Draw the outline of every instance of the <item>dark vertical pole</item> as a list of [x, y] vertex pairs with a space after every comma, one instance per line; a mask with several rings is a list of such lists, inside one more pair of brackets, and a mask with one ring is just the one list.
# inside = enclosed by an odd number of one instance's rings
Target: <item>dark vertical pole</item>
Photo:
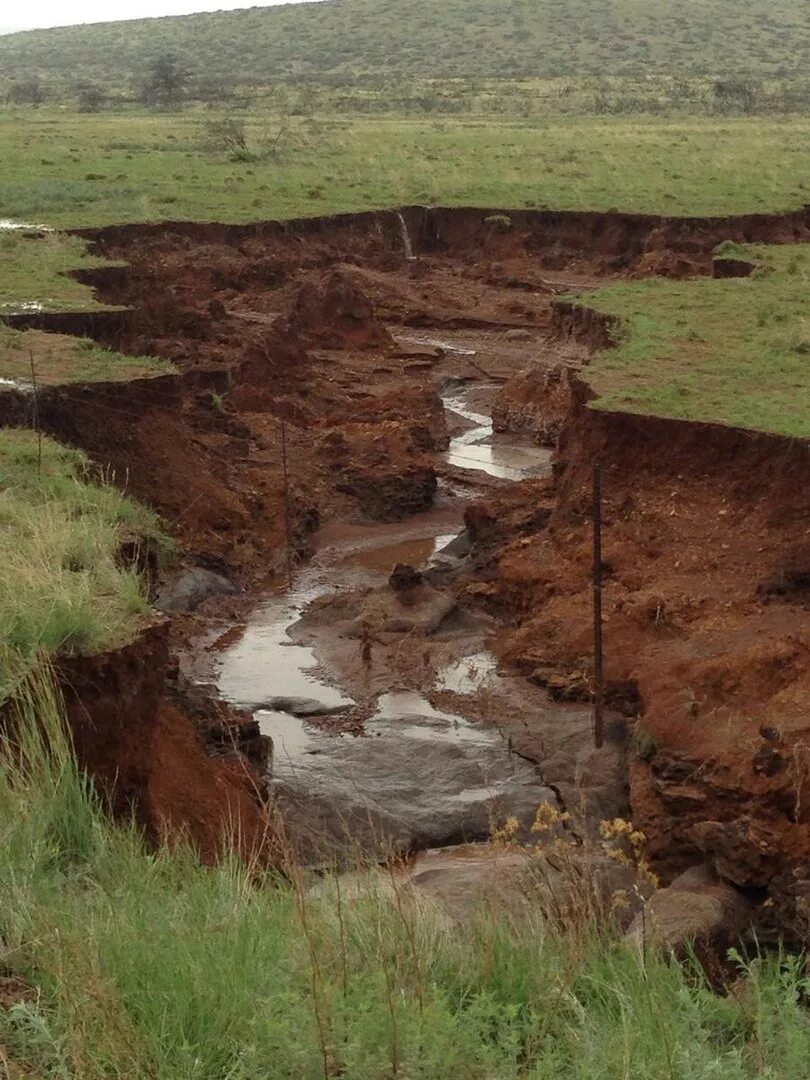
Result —
[[286, 555], [286, 567], [288, 588], [292, 586], [292, 535], [291, 506], [289, 480], [287, 446], [286, 423], [282, 417], [281, 422], [281, 442], [285, 513]]
[[599, 463], [595, 463], [593, 469], [593, 594], [594, 628], [594, 743], [596, 748], [601, 748], [604, 741], [604, 725], [603, 721], [604, 699], [603, 664], [602, 586], [602, 496], [601, 467]]
[[39, 410], [38, 384], [36, 376], [33, 352], [29, 353], [31, 371], [33, 399], [32, 402], [32, 424], [37, 434], [38, 456], [37, 463], [38, 479], [41, 480], [42, 462], [42, 434], [40, 425]]

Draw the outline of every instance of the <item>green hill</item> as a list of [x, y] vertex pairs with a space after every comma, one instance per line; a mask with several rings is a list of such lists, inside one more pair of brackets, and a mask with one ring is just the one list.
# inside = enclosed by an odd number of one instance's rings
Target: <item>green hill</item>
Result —
[[119, 90], [141, 77], [150, 58], [165, 52], [174, 52], [199, 74], [215, 82], [266, 84], [289, 78], [350, 79], [374, 75], [392, 77], [568, 77], [660, 74], [788, 79], [810, 71], [810, 4], [805, 0], [440, 0], [328, 0], [324, 2], [23, 32], [0, 37], [0, 82], [6, 84], [37, 76], [50, 86], [71, 86], [84, 79]]

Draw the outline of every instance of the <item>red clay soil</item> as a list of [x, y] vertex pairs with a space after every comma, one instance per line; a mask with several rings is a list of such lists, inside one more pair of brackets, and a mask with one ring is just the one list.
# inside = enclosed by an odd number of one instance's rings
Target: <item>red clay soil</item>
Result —
[[[180, 224], [106, 229], [91, 235], [98, 253], [128, 261], [129, 269], [83, 273], [106, 301], [131, 305], [131, 316], [83, 318], [82, 331], [130, 353], [152, 353], [176, 362], [181, 375], [155, 381], [48, 390], [40, 396], [41, 425], [114, 469], [117, 480], [161, 510], [187, 556], [224, 560], [246, 582], [282, 569], [286, 530], [281, 427], [287, 442], [293, 531], [300, 550], [317, 521], [395, 518], [428, 504], [436, 484], [433, 455], [445, 439], [436, 392], [442, 378], [480, 378], [468, 360], [432, 346], [395, 344], [384, 326], [550, 330], [553, 296], [608, 275], [709, 273], [713, 248], [721, 241], [792, 241], [808, 235], [807, 213], [699, 220], [570, 213], [415, 209], [403, 211], [420, 261], [404, 261], [399, 223], [392, 213], [239, 227]], [[605, 469], [606, 659], [611, 701], [638, 720], [631, 777], [634, 812], [656, 862], [666, 875], [707, 857], [737, 885], [761, 890], [782, 874], [779, 898], [800, 887], [787, 879], [810, 856], [808, 778], [807, 502], [805, 445], [718, 429], [589, 411], [580, 386], [562, 435], [556, 482], [517, 485], [469, 515], [477, 547], [463, 595], [504, 620], [495, 646], [506, 661], [560, 693], [585, 693], [590, 673], [590, 599], [589, 468], [597, 452]], [[260, 828], [251, 786], [199, 751], [183, 716], [157, 686], [139, 701], [127, 688], [144, 680], [133, 670], [112, 681], [97, 727], [84, 737], [80, 701], [93, 699], [89, 680], [71, 708], [82, 752], [102, 780], [118, 772], [122, 795], [137, 791], [144, 822], [155, 832], [187, 823], [208, 855], [216, 851], [224, 820], [234, 813], [249, 838]], [[502, 404], [560, 424], [565, 391], [525, 378], [506, 387]], [[559, 313], [544, 354], [558, 355], [568, 334], [603, 344], [610, 332], [595, 316], [583, 331], [583, 313], [571, 305]], [[25, 422], [25, 404], [7, 393], [0, 404], [0, 422]], [[123, 730], [131, 712], [144, 737]], [[109, 749], [98, 753], [99, 731], [107, 731]]]
[[499, 433], [529, 434], [539, 445], [552, 448], [556, 446], [570, 411], [571, 399], [569, 384], [569, 367], [563, 364], [556, 364], [550, 368], [525, 371], [515, 376], [504, 385], [493, 407], [492, 414], [494, 430]]
[[810, 457], [808, 443], [730, 429], [590, 410], [584, 383], [574, 381], [574, 403], [560, 443], [556, 482], [521, 485], [467, 514], [477, 545], [477, 578], [465, 587], [468, 600], [502, 616], [506, 627], [496, 643], [501, 658], [561, 696], [587, 697], [592, 673], [592, 534], [590, 518], [592, 461], [602, 461], [605, 523], [603, 540], [605, 669], [609, 702], [626, 713], [634, 730], [630, 785], [634, 822], [647, 834], [649, 855], [665, 879], [704, 859], [735, 886], [769, 892], [781, 929], [802, 941], [810, 934], [810, 627], [810, 500], [805, 483]]
[[252, 763], [236, 751], [221, 759], [210, 756], [189, 718], [166, 697], [169, 650], [168, 623], [159, 620], [131, 645], [103, 655], [59, 659], [56, 675], [64, 696], [67, 717], [80, 765], [89, 772], [114, 813], [123, 819], [132, 814], [153, 841], [184, 836], [197, 847], [203, 859], [210, 861], [235, 844], [247, 857], [268, 851], [270, 831], [259, 778]]

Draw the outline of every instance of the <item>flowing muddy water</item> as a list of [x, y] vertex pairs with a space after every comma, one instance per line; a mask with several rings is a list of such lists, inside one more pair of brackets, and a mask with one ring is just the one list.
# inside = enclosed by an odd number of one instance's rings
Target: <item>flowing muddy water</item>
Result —
[[533, 445], [527, 440], [522, 441], [514, 436], [504, 439], [494, 436], [492, 418], [481, 413], [469, 404], [470, 389], [462, 387], [444, 392], [443, 397], [446, 410], [469, 421], [473, 426], [466, 432], [453, 439], [445, 457], [447, 464], [460, 468], [480, 470], [497, 479], [514, 481], [541, 474], [549, 468], [551, 455], [549, 451]]
[[[555, 799], [532, 764], [514, 755], [498, 729], [464, 714], [463, 695], [475, 695], [497, 677], [494, 657], [482, 650], [479, 636], [470, 655], [454, 656], [437, 670], [431, 684], [416, 690], [390, 669], [363, 695], [351, 689], [326, 651], [297, 633], [309, 606], [345, 596], [350, 609], [337, 649], [360, 651], [364, 645], [351, 624], [353, 598], [386, 589], [388, 574], [398, 562], [424, 568], [441, 564], [463, 527], [464, 499], [444, 498], [434, 509], [395, 524], [334, 527], [317, 538], [316, 553], [285, 595], [267, 599], [252, 615], [240, 640], [219, 657], [218, 686], [224, 698], [253, 712], [274, 746], [271, 784], [291, 830], [309, 861], [332, 858], [334, 851], [355, 844], [372, 853], [433, 847], [485, 837], [497, 821], [512, 815], [529, 824], [539, 803]], [[551, 454], [511, 437], [494, 437], [491, 419], [472, 404], [483, 386], [455, 384], [442, 394], [449, 420], [466, 429], [454, 437], [442, 456], [446, 464], [507, 482], [548, 471]], [[322, 717], [359, 714], [363, 721], [360, 734], [325, 731]], [[463, 706], [438, 709], [429, 698], [436, 692], [451, 692]], [[437, 627], [443, 622], [439, 593]]]

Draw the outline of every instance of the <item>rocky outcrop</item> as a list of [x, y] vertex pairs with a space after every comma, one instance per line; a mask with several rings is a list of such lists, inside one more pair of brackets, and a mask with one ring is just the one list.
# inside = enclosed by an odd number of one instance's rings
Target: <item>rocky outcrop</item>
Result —
[[654, 893], [635, 917], [627, 932], [627, 939], [638, 946], [661, 945], [683, 956], [694, 946], [703, 957], [724, 958], [728, 948], [737, 942], [742, 934], [751, 924], [754, 907], [738, 890], [714, 876], [707, 866], [697, 866], [678, 876], [669, 886]]
[[363, 736], [338, 736], [310, 730], [288, 755], [282, 742], [275, 756], [271, 789], [284, 818], [288, 835], [306, 863], [329, 863], [337, 859], [351, 863], [358, 855], [381, 858], [420, 849], [488, 838], [495, 827], [513, 815], [522, 824], [526, 838], [540, 802], [556, 803], [556, 794], [543, 784], [534, 767], [511, 753], [497, 730], [465, 724], [462, 731], [454, 718], [437, 715], [392, 714], [369, 721]]
[[223, 595], [236, 595], [240, 589], [230, 578], [200, 566], [192, 566], [173, 577], [162, 586], [155, 600], [155, 606], [159, 611], [172, 614], [192, 612], [210, 598]]

